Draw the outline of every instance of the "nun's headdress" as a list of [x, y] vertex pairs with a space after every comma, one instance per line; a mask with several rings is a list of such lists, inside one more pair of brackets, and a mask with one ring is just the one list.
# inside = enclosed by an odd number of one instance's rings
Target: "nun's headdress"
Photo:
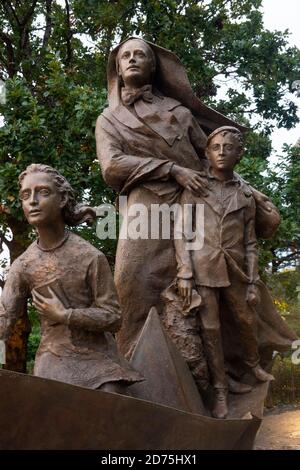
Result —
[[112, 110], [120, 104], [120, 91], [121, 83], [117, 73], [116, 64], [117, 55], [120, 48], [124, 43], [130, 40], [135, 39], [143, 41], [151, 48], [155, 55], [156, 61], [156, 70], [153, 81], [153, 85], [164, 95], [177, 100], [183, 105], [192, 111], [207, 134], [221, 126], [233, 126], [237, 128], [242, 132], [246, 132], [247, 128], [237, 123], [211, 108], [207, 106], [198, 99], [193, 92], [184, 67], [177, 56], [170, 51], [154, 44], [137, 37], [130, 37], [118, 45], [109, 55], [107, 72], [109, 107]]

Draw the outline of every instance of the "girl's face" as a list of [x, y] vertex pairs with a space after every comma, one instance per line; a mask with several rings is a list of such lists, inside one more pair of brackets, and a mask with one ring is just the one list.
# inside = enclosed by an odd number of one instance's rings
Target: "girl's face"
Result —
[[27, 174], [22, 182], [20, 192], [20, 198], [22, 202], [22, 207], [27, 221], [32, 225], [36, 227], [51, 225], [57, 223], [62, 217], [62, 210], [66, 203], [67, 196], [65, 194], [58, 191], [52, 176], [42, 172], [36, 172]]

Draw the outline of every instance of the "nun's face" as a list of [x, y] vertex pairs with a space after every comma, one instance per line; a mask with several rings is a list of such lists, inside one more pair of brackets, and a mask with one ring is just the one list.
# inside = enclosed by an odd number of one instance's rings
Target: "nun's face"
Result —
[[139, 87], [151, 83], [151, 79], [154, 71], [154, 66], [152, 56], [148, 46], [142, 41], [133, 39], [128, 41], [122, 45], [118, 53], [117, 59], [118, 61], [118, 73], [122, 78], [125, 86]]

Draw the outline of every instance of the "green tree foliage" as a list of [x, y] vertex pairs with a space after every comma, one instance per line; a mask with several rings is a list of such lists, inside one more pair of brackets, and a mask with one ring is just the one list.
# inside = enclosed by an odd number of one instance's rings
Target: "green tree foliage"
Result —
[[[3, 228], [3, 236], [7, 235], [7, 230], [18, 236], [18, 226], [22, 227], [22, 239], [20, 243], [25, 247], [28, 237], [28, 229], [23, 223], [23, 217], [18, 196], [18, 175], [29, 163], [40, 162], [54, 166], [70, 180], [80, 199], [84, 200], [88, 199], [91, 204], [96, 205], [106, 198], [111, 199], [111, 193], [102, 180], [99, 166], [95, 161], [94, 127], [96, 119], [106, 102], [106, 95], [103, 91], [84, 85], [76, 84], [64, 70], [62, 65], [53, 54], [48, 53], [47, 75], [44, 75], [43, 86], [37, 86], [36, 93], [32, 93], [23, 77], [16, 76], [7, 80], [6, 97], [6, 104], [2, 106], [0, 111], [4, 118], [5, 125], [1, 128], [0, 135], [1, 151], [0, 184], [2, 208], [1, 221]], [[14, 240], [6, 236], [4, 241], [10, 249]]]
[[273, 254], [273, 271], [290, 266], [299, 267], [300, 249], [300, 225], [299, 221], [300, 207], [300, 196], [299, 192], [300, 182], [300, 147], [294, 147], [285, 145], [283, 154], [278, 165], [280, 172], [275, 175], [274, 179], [277, 189], [275, 196], [277, 205], [281, 208], [282, 222], [274, 240], [270, 241], [271, 246], [271, 250]]
[[[280, 177], [270, 170], [268, 161], [271, 151], [270, 133], [274, 127], [294, 127], [299, 120], [295, 103], [287, 98], [293, 82], [300, 75], [300, 50], [288, 45], [288, 32], [270, 32], [263, 27], [261, 0], [213, 0], [209, 1], [139, 0], [2, 0], [0, 4], [0, 77], [6, 84], [6, 101], [0, 108], [5, 123], [0, 129], [0, 243], [8, 246], [11, 261], [24, 250], [30, 239], [29, 229], [23, 220], [18, 198], [17, 177], [30, 162], [48, 163], [58, 168], [70, 181], [80, 197], [95, 205], [103, 202], [114, 202], [115, 194], [104, 184], [95, 156], [94, 127], [96, 118], [106, 104], [106, 65], [109, 52], [114, 45], [131, 35], [140, 35], [175, 52], [184, 64], [195, 92], [204, 102], [239, 121], [252, 126], [253, 130], [247, 137], [247, 151], [239, 170], [248, 181], [274, 198], [282, 210], [283, 226], [274, 241], [261, 244], [264, 264], [273, 259], [273, 267], [280, 266], [279, 258], [289, 254], [293, 243], [298, 239], [298, 215], [292, 198], [298, 197], [294, 181], [295, 158], [291, 149], [287, 151], [284, 171]], [[83, 235], [99, 244], [93, 229], [83, 228]], [[113, 256], [115, 245], [107, 242], [103, 248]], [[226, 93], [218, 93], [226, 81]]]

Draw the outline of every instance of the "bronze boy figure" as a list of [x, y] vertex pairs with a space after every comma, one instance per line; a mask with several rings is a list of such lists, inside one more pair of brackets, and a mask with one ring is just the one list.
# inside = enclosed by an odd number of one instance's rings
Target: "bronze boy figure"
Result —
[[[190, 304], [194, 284], [202, 302], [197, 315], [198, 326], [201, 335], [215, 397], [212, 415], [217, 418], [225, 418], [228, 412], [227, 405], [227, 393], [228, 385], [225, 366], [220, 318], [220, 305], [225, 302], [234, 317], [232, 321], [236, 323], [243, 360], [258, 381], [266, 381], [274, 379], [260, 365], [256, 327], [257, 319], [255, 306], [259, 301], [259, 291], [258, 256], [256, 244], [255, 222], [256, 202], [249, 187], [233, 170], [243, 155], [242, 136], [239, 130], [233, 127], [226, 126], [217, 129], [208, 136], [206, 153], [209, 163], [207, 172], [208, 188], [206, 195], [198, 195], [187, 190], [182, 193], [181, 208], [186, 204], [204, 204], [203, 247], [198, 249], [189, 249], [188, 244], [191, 241], [183, 229], [182, 239], [174, 240], [178, 267], [177, 278], [178, 293], [184, 298], [186, 304]], [[188, 227], [186, 219], [184, 227]]]
[[123, 391], [127, 385], [141, 379], [138, 374], [118, 354], [112, 332], [117, 331], [120, 326], [121, 319], [119, 307], [112, 276], [107, 260], [102, 253], [80, 237], [66, 230], [65, 225], [76, 225], [86, 218], [86, 207], [76, 204], [72, 188], [63, 176], [51, 167], [40, 164], [31, 164], [19, 177], [21, 202], [26, 218], [37, 230], [38, 238], [11, 266], [2, 295], [2, 313], [0, 310], [0, 336], [3, 340], [8, 337], [12, 325], [17, 321], [20, 307], [31, 295], [41, 318], [41, 340], [36, 357], [34, 371], [35, 375], [95, 389], [100, 387], [112, 391]]

